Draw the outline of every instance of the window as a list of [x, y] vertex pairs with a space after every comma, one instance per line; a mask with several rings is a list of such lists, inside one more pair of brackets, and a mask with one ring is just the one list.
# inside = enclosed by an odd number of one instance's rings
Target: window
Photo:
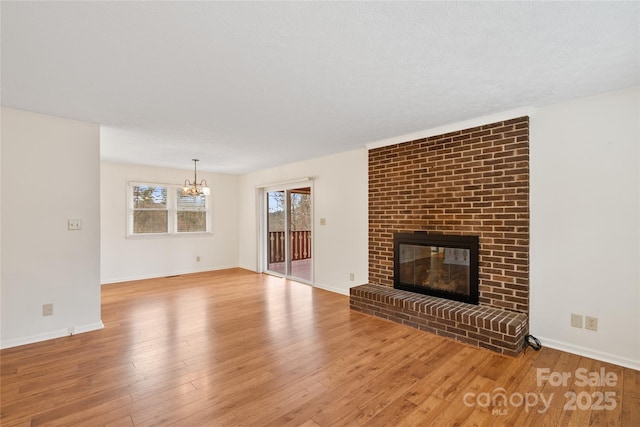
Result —
[[167, 201], [168, 187], [140, 185], [132, 187], [133, 205], [132, 234], [165, 233], [168, 231], [168, 214]]
[[177, 189], [177, 232], [207, 232], [207, 221], [206, 196], [202, 195], [194, 196], [186, 196], [182, 195], [181, 189]]
[[129, 236], [158, 235], [174, 235], [192, 233], [207, 233], [210, 229], [209, 196], [202, 195], [194, 196], [183, 196], [180, 186], [161, 184], [129, 183], [128, 190], [128, 225], [127, 232]]

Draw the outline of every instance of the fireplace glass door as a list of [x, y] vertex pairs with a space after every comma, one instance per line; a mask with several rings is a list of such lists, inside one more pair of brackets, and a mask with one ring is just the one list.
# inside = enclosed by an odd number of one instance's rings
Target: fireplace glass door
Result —
[[477, 236], [456, 236], [422, 233], [399, 233], [394, 236], [394, 287], [401, 289], [474, 304], [478, 304], [478, 260], [479, 242]]
[[414, 245], [400, 245], [400, 282], [417, 286], [423, 286], [431, 289], [454, 293], [469, 294], [470, 262], [470, 249]]

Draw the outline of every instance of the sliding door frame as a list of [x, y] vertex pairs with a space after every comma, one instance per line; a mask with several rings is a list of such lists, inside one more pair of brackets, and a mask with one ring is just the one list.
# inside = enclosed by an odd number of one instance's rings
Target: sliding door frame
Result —
[[[314, 215], [314, 187], [312, 178], [301, 178], [301, 179], [260, 186], [256, 187], [256, 202], [258, 214], [258, 246], [257, 254], [258, 258], [257, 269], [258, 273], [265, 273], [293, 280], [311, 285], [314, 283], [315, 246]], [[290, 192], [294, 189], [310, 187], [311, 207], [311, 219], [310, 223], [311, 233], [311, 268], [309, 280], [291, 275], [291, 271], [290, 240], [288, 234], [285, 240], [285, 245], [287, 254], [285, 258], [286, 269], [285, 274], [275, 271], [269, 270], [268, 253], [267, 247], [268, 243], [268, 203], [267, 198], [269, 192], [281, 191], [285, 191], [285, 220], [287, 223], [287, 231], [290, 232], [288, 223], [290, 220]]]

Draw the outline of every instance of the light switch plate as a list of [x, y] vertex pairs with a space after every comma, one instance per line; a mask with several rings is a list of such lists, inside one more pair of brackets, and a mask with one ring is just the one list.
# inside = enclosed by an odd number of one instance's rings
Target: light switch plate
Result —
[[52, 316], [53, 314], [53, 304], [43, 304], [42, 309], [42, 316]]
[[575, 314], [571, 314], [571, 326], [574, 327], [579, 328], [583, 328], [583, 316], [581, 315]]

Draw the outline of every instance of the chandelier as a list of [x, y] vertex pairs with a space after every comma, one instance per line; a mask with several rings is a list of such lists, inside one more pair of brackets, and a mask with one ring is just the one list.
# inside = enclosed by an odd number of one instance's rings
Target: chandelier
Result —
[[197, 173], [196, 169], [197, 163], [200, 159], [192, 159], [194, 163], [194, 179], [192, 183], [189, 179], [185, 179], [184, 185], [182, 189], [182, 195], [195, 197], [201, 195], [210, 195], [210, 189], [207, 185], [207, 181], [203, 179], [199, 184], [197, 181]]

